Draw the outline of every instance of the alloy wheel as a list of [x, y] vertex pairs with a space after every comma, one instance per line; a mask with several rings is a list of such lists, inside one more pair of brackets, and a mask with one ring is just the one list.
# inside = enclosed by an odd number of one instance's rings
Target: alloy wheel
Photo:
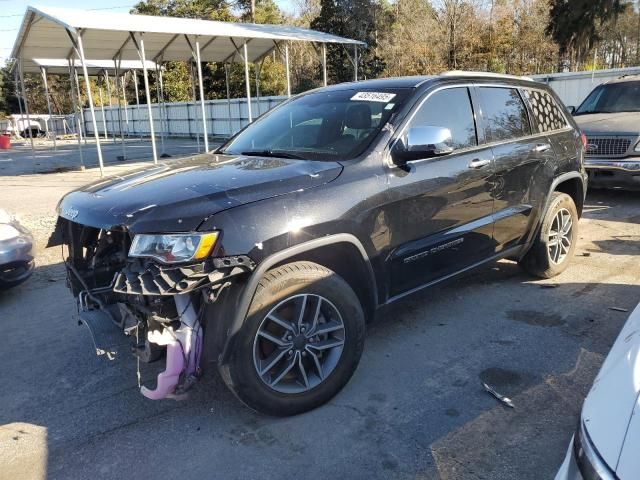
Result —
[[550, 228], [547, 241], [549, 259], [554, 264], [559, 264], [563, 262], [567, 255], [571, 247], [573, 223], [571, 214], [566, 208], [561, 208], [555, 215]]
[[270, 388], [281, 393], [293, 394], [302, 393], [312, 389], [324, 381], [336, 368], [343, 351], [345, 339], [345, 326], [338, 310], [327, 298], [314, 294], [300, 294], [285, 299], [272, 308], [261, 322], [254, 339], [253, 352], [254, 365], [259, 377]]

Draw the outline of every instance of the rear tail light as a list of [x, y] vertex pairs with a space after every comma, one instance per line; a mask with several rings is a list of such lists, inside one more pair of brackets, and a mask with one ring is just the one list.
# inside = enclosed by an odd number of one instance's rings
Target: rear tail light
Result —
[[581, 134], [581, 139], [582, 143], [583, 151], [586, 151], [587, 147], [587, 143], [588, 143], [586, 135], [584, 134], [585, 133]]

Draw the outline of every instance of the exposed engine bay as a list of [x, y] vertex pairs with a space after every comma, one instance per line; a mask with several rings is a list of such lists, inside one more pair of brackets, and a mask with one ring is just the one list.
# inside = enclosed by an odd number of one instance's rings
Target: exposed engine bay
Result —
[[206, 324], [203, 315], [206, 305], [215, 302], [223, 291], [233, 284], [234, 278], [251, 271], [256, 265], [246, 256], [206, 258], [200, 262], [165, 264], [151, 258], [134, 258], [129, 254], [133, 239], [125, 228], [105, 230], [79, 224], [60, 217], [49, 245], [62, 244], [67, 272], [67, 284], [76, 298], [80, 321], [90, 328], [98, 354], [104, 354], [112, 360], [116, 352], [99, 345], [98, 335], [108, 327], [129, 338], [130, 350], [139, 362], [150, 363], [166, 357], [166, 369], [158, 375], [156, 387], [152, 389], [140, 384], [140, 368], [138, 368], [138, 381], [141, 392], [145, 397], [156, 400], [182, 393], [195, 383], [200, 374], [204, 331]]

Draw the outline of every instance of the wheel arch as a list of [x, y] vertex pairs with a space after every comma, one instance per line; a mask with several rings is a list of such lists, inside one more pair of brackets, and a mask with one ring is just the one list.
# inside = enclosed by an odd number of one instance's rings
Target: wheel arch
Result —
[[371, 318], [378, 304], [376, 279], [370, 260], [362, 244], [354, 235], [344, 233], [325, 236], [296, 245], [275, 253], [263, 260], [252, 273], [238, 297], [235, 303], [237, 307], [233, 315], [219, 359], [220, 364], [226, 363], [235, 337], [244, 323], [246, 316], [260, 280], [267, 271], [284, 264], [302, 260], [314, 262], [324, 266], [334, 271], [344, 279], [354, 290], [361, 302], [367, 319]]
[[547, 201], [547, 206], [552, 193], [557, 191], [568, 194], [573, 200], [575, 203], [579, 219], [582, 215], [586, 191], [585, 184], [583, 178], [579, 173], [575, 172], [575, 175], [566, 176], [559, 177], [557, 182], [555, 182], [549, 195], [549, 199]]
[[553, 193], [557, 191], [568, 194], [574, 201], [580, 219], [583, 210], [586, 193], [586, 175], [578, 171], [572, 171], [560, 175], [553, 180], [550, 187], [542, 209], [541, 210], [535, 226], [531, 231], [523, 249], [515, 258], [521, 260], [528, 252], [533, 244], [533, 240], [538, 234], [543, 223], [550, 205]]

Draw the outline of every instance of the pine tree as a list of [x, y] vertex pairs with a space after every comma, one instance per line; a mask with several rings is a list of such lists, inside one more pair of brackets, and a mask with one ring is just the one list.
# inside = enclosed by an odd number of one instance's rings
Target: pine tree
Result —
[[[378, 20], [382, 12], [381, 3], [374, 0], [321, 0], [321, 8], [319, 16], [310, 23], [312, 29], [362, 41], [368, 44], [366, 48], [359, 48], [358, 57], [358, 64], [359, 78], [374, 78], [380, 75], [385, 69], [384, 61], [376, 54]], [[343, 46], [327, 44], [327, 64], [328, 74], [332, 83], [344, 82], [353, 80], [353, 66], [349, 59], [349, 54], [353, 59], [353, 49], [348, 55]]]
[[624, 12], [628, 5], [621, 0], [550, 0], [550, 19], [547, 32], [559, 46], [559, 69], [562, 70], [564, 63], [568, 61], [568, 56], [573, 57], [576, 63], [584, 62], [588, 53], [599, 38], [597, 30], [600, 25]]

